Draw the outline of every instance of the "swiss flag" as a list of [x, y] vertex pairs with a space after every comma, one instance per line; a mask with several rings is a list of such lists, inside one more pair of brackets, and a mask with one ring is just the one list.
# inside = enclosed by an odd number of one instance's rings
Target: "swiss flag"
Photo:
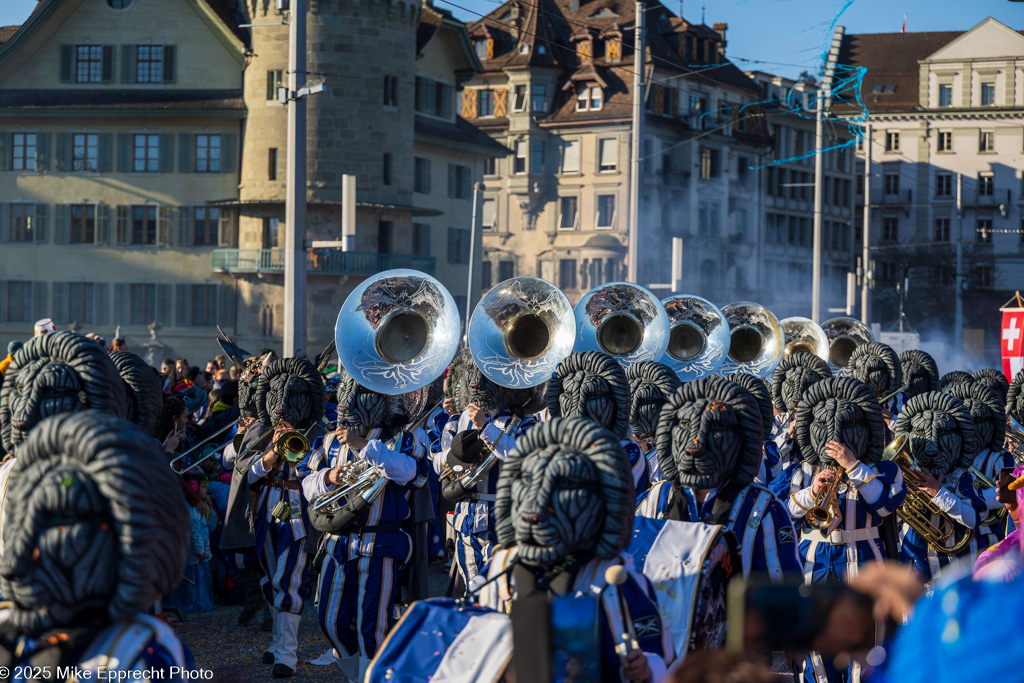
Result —
[[1024, 306], [1018, 294], [1000, 309], [1002, 313], [1001, 352], [1004, 373], [1010, 382], [1024, 364]]

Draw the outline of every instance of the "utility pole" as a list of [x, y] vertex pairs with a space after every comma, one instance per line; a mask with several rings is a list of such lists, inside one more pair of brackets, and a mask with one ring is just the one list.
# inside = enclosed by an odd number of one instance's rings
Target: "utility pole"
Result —
[[307, 340], [306, 291], [306, 254], [305, 247], [307, 195], [306, 182], [306, 105], [304, 97], [298, 94], [299, 83], [305, 81], [306, 65], [306, 0], [290, 0], [290, 26], [288, 86], [287, 139], [288, 150], [285, 217], [286, 231], [284, 272], [284, 357], [304, 355]]
[[963, 326], [963, 207], [963, 176], [958, 172], [957, 181], [956, 205], [958, 220], [958, 234], [955, 245], [956, 261], [955, 292], [955, 306], [953, 331], [954, 335], [953, 344], [953, 349], [958, 358], [962, 356]]
[[813, 233], [812, 245], [813, 249], [812, 270], [812, 321], [821, 322], [821, 276], [822, 240], [823, 184], [823, 122], [825, 103], [825, 94], [823, 86], [817, 93], [815, 137], [814, 194]]
[[474, 184], [471, 214], [471, 227], [470, 250], [468, 269], [468, 277], [466, 299], [465, 321], [463, 331], [468, 344], [468, 331], [471, 314], [473, 307], [474, 273], [475, 256], [479, 195], [486, 188], [482, 182], [478, 182]]
[[870, 279], [873, 275], [870, 268], [870, 212], [871, 192], [870, 188], [872, 153], [872, 128], [869, 123], [866, 127], [866, 135], [864, 140], [865, 158], [865, 169], [863, 187], [864, 204], [863, 209], [862, 250], [862, 281], [861, 304], [861, 321], [866, 325], [870, 325], [869, 295]]
[[643, 0], [638, 0], [635, 5], [634, 63], [630, 183], [629, 200], [627, 281], [634, 283], [638, 282], [639, 205], [641, 176], [641, 160], [644, 137], [644, 87], [645, 51], [644, 18], [645, 6]]

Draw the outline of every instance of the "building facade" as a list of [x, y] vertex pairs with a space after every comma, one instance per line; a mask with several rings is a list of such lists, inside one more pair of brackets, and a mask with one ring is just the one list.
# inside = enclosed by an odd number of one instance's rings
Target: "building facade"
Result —
[[[874, 283], [871, 300], [871, 319], [890, 329], [899, 323], [902, 297], [904, 322], [927, 338], [956, 339], [953, 315], [957, 277], [955, 251], [959, 241], [963, 255], [960, 279], [963, 295], [964, 363], [999, 364], [999, 307], [1024, 281], [1024, 47], [1024, 35], [990, 18], [965, 32], [845, 35], [839, 55], [840, 64], [866, 68], [861, 89], [864, 110], [845, 107], [845, 115], [864, 120], [864, 138], [857, 146], [862, 175], [870, 151], [868, 211]], [[864, 204], [863, 179], [858, 185], [857, 203]]]
[[234, 240], [233, 216], [215, 203], [238, 195], [237, 153], [245, 112], [240, 83], [246, 55], [243, 37], [222, 0], [167, 0], [158, 4], [100, 0], [43, 0], [23, 26], [0, 30], [0, 238], [0, 343], [31, 337], [34, 320], [51, 316], [62, 329], [70, 326], [110, 338], [118, 325], [134, 349], [158, 364], [164, 355], [208, 355], [217, 323], [232, 328], [236, 308], [234, 283], [210, 269], [212, 249]]

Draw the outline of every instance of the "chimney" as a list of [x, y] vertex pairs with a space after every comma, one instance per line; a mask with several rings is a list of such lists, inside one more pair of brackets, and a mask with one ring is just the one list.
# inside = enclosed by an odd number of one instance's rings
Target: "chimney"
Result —
[[718, 50], [720, 55], [724, 56], [725, 54], [727, 44], [726, 35], [728, 28], [728, 24], [723, 22], [713, 24], [712, 29], [721, 36], [721, 40], [719, 43]]

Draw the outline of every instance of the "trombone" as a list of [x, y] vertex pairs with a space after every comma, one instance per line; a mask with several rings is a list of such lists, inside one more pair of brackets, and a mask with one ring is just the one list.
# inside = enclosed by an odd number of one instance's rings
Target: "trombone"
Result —
[[[897, 515], [909, 526], [917, 532], [936, 553], [948, 556], [956, 555], [969, 546], [974, 534], [973, 530], [965, 529], [963, 535], [950, 547], [945, 546], [946, 542], [955, 538], [957, 531], [957, 522], [944, 511], [932, 502], [930, 497], [913, 486], [922, 481], [921, 468], [911, 452], [909, 434], [900, 434], [883, 451], [883, 459], [891, 461], [899, 467], [903, 475], [907, 491], [906, 498], [896, 511]], [[931, 519], [933, 515], [938, 519], [934, 524]]]
[[187, 456], [215, 438], [235, 425], [243, 418], [239, 417], [229, 423], [169, 462], [170, 466], [175, 473], [181, 475], [194, 468], [212, 457], [232, 442], [228, 442], [216, 447], [197, 461], [181, 469], [176, 467], [175, 463], [187, 458]]

